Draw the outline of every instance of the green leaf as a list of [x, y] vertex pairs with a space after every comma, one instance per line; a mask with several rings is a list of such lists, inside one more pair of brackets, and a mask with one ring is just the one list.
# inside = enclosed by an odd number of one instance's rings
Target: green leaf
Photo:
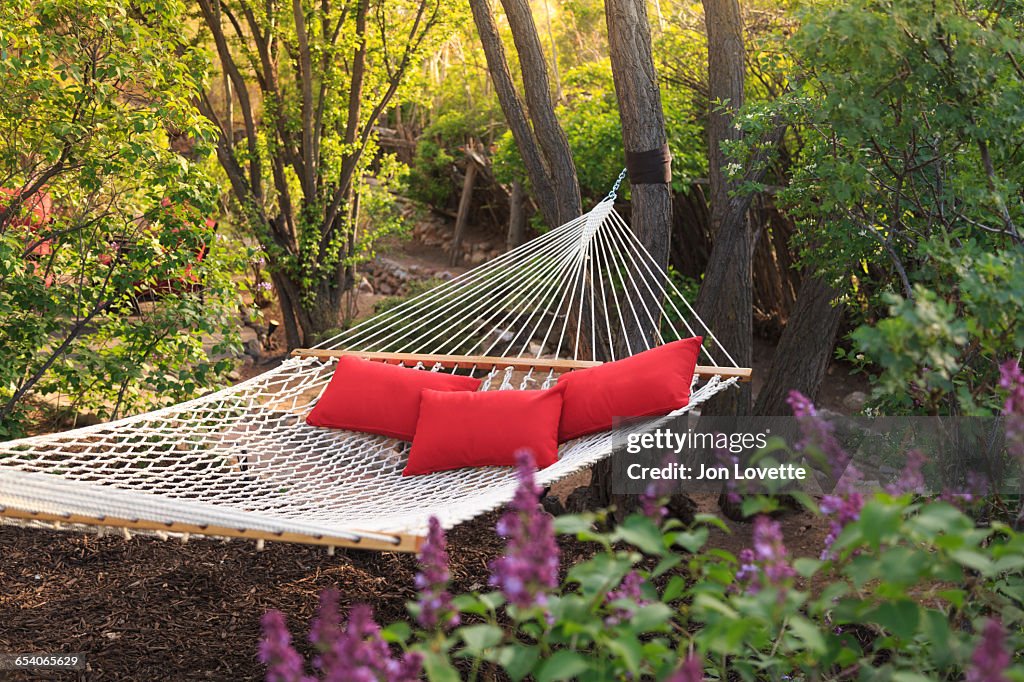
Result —
[[662, 601], [666, 603], [674, 601], [680, 598], [686, 590], [686, 581], [680, 576], [674, 574], [669, 580], [662, 594]]
[[554, 682], [562, 680], [570, 680], [580, 676], [589, 670], [590, 666], [587, 658], [577, 652], [563, 649], [556, 652], [546, 661], [542, 664], [536, 675], [537, 682]]
[[507, 674], [515, 681], [522, 680], [531, 672], [539, 657], [539, 649], [535, 646], [516, 644], [515, 645], [502, 646], [494, 660], [502, 666]]
[[884, 602], [868, 614], [867, 618], [876, 622], [894, 635], [904, 639], [910, 639], [914, 635], [920, 621], [921, 610], [917, 604], [909, 600]]
[[642, 607], [636, 611], [634, 615], [629, 621], [629, 626], [638, 632], [647, 632], [662, 628], [672, 617], [674, 610], [662, 603], [653, 603]]
[[818, 626], [803, 616], [795, 615], [790, 618], [789, 623], [789, 627], [793, 634], [804, 643], [808, 650], [817, 655], [822, 655], [826, 653], [828, 648], [825, 638]]
[[407, 641], [411, 634], [411, 629], [408, 623], [401, 621], [397, 621], [382, 629], [381, 634], [383, 639], [390, 643], [403, 643]]
[[813, 576], [825, 562], [816, 559], [805, 557], [801, 557], [793, 560], [793, 567], [800, 576], [806, 578]]
[[498, 626], [487, 624], [479, 624], [462, 627], [457, 632], [458, 636], [465, 642], [467, 651], [475, 656], [480, 656], [484, 650], [495, 646], [502, 642], [504, 635], [504, 631]]
[[615, 537], [632, 545], [649, 555], [661, 555], [665, 553], [664, 539], [661, 531], [651, 519], [643, 515], [635, 514], [626, 518], [614, 532]]
[[424, 668], [427, 678], [430, 682], [460, 682], [460, 677], [458, 672], [451, 664], [445, 655], [435, 651], [429, 650], [420, 650], [424, 657]]
[[574, 535], [584, 532], [588, 532], [593, 530], [593, 520], [591, 517], [582, 515], [565, 515], [554, 518], [554, 529], [557, 534]]

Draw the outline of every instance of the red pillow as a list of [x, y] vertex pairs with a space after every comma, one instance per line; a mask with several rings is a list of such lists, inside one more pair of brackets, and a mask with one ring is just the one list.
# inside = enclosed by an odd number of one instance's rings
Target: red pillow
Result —
[[665, 414], [688, 404], [691, 384], [702, 342], [702, 336], [677, 341], [616, 361], [564, 374], [558, 379], [558, 386], [564, 387], [563, 406], [559, 431], [559, 442], [564, 442], [588, 434], [611, 429], [614, 417], [640, 417]]
[[380, 434], [404, 440], [412, 440], [419, 412], [421, 390], [473, 392], [478, 388], [481, 380], [446, 373], [411, 369], [349, 356], [340, 358], [333, 376], [320, 399], [306, 419], [306, 424]]
[[531, 452], [538, 468], [543, 468], [555, 463], [558, 457], [558, 427], [562, 406], [562, 390], [557, 387], [547, 390], [510, 390], [475, 392], [453, 392], [423, 391], [419, 420], [403, 476], [425, 474], [464, 467], [495, 466], [510, 466], [516, 463], [516, 453], [524, 449]]

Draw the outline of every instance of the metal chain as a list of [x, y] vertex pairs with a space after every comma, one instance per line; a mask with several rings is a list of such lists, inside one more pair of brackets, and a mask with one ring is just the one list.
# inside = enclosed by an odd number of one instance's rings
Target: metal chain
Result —
[[606, 198], [609, 199], [613, 199], [617, 198], [617, 192], [621, 185], [627, 174], [627, 169], [623, 168], [613, 186], [611, 190], [608, 194]]

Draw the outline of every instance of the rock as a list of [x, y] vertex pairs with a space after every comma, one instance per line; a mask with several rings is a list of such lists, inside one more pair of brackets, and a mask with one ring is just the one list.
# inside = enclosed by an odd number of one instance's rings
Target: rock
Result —
[[373, 295], [374, 291], [374, 287], [373, 286], [366, 277], [362, 277], [358, 285], [357, 289], [360, 293], [369, 294]]
[[468, 263], [473, 266], [481, 265], [488, 260], [486, 253], [476, 251], [467, 257]]
[[592, 489], [587, 486], [579, 486], [569, 494], [565, 501], [564, 507], [567, 512], [575, 514], [596, 510], [600, 507]]
[[263, 355], [262, 345], [258, 338], [252, 338], [245, 342], [245, 353], [253, 358], [257, 362], [261, 362]]
[[564, 515], [566, 511], [560, 500], [555, 496], [549, 494], [541, 499], [540, 504], [544, 511], [553, 516], [559, 516]]
[[842, 399], [842, 406], [852, 413], [859, 413], [862, 411], [867, 400], [867, 395], [861, 391], [853, 391]]
[[676, 519], [688, 524], [693, 522], [697, 508], [696, 502], [690, 497], [683, 493], [676, 493], [671, 495], [666, 506], [669, 517]]

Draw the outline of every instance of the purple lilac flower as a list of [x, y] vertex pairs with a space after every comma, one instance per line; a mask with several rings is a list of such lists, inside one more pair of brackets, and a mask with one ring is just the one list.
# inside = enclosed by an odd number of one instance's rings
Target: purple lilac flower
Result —
[[317, 614], [311, 623], [309, 635], [309, 639], [319, 653], [314, 658], [312, 662], [314, 667], [322, 670], [334, 668], [338, 662], [336, 658], [336, 652], [333, 647], [342, 632], [340, 626], [341, 620], [338, 609], [339, 592], [329, 587], [321, 592]]
[[988, 483], [986, 475], [977, 471], [969, 471], [966, 476], [967, 480], [965, 488], [959, 489], [953, 489], [947, 488], [943, 490], [940, 499], [960, 508], [970, 504], [976, 500], [983, 498], [988, 494]]
[[352, 606], [347, 627], [332, 642], [330, 656], [324, 655], [323, 682], [414, 682], [419, 679], [422, 668], [422, 656], [415, 652], [408, 652], [400, 659], [393, 658], [391, 650], [380, 634], [380, 628], [373, 619], [372, 608], [364, 603]]
[[851, 465], [848, 469], [845, 484], [837, 487], [836, 491], [832, 494], [823, 496], [820, 505], [820, 510], [825, 514], [831, 516], [830, 523], [830, 530], [824, 541], [825, 546], [821, 554], [821, 559], [826, 560], [833, 558], [832, 546], [842, 531], [848, 524], [858, 520], [864, 501], [863, 495], [853, 487], [852, 481], [859, 478], [859, 472]]
[[291, 635], [286, 627], [284, 614], [277, 610], [269, 610], [261, 619], [263, 637], [259, 645], [259, 660], [267, 666], [266, 682], [307, 682], [315, 679], [304, 674], [304, 661], [291, 644]]
[[459, 625], [459, 616], [452, 606], [452, 594], [447, 590], [450, 577], [445, 535], [438, 519], [432, 516], [429, 520], [429, 531], [419, 557], [421, 571], [415, 576], [415, 583], [419, 593], [419, 608], [418, 621], [423, 628], [432, 629], [437, 627], [450, 628]]
[[972, 656], [970, 665], [966, 671], [965, 682], [1009, 682], [1008, 677], [1004, 674], [1011, 661], [1011, 657], [1006, 648], [1006, 633], [998, 618], [991, 618], [987, 622], [981, 636], [980, 641]]
[[[617, 589], [609, 591], [606, 595], [606, 602], [609, 603], [620, 599], [632, 601], [638, 608], [647, 605], [648, 601], [643, 599], [642, 590], [644, 579], [636, 570], [631, 570], [623, 579]], [[605, 623], [610, 626], [616, 626], [624, 620], [629, 620], [634, 614], [634, 609], [626, 607], [616, 607], [614, 613], [605, 618]]]
[[[739, 457], [723, 449], [717, 449], [715, 454], [719, 465], [726, 467], [730, 471], [739, 465]], [[736, 481], [731, 478], [726, 480], [724, 485], [726, 498], [730, 504], [737, 505], [742, 502], [742, 498], [737, 489]]]
[[665, 682], [703, 682], [704, 678], [702, 661], [691, 653], [682, 664]]
[[885, 487], [887, 493], [894, 495], [900, 495], [910, 492], [921, 495], [925, 490], [925, 482], [923, 472], [924, 465], [927, 461], [926, 456], [918, 450], [914, 449], [908, 452], [905, 465], [897, 481]]
[[787, 401], [799, 423], [804, 438], [797, 445], [797, 450], [803, 451], [809, 446], [813, 445], [822, 451], [831, 469], [831, 473], [834, 478], [839, 478], [850, 463], [850, 457], [835, 438], [833, 426], [823, 419], [818, 413], [811, 400], [798, 391], [790, 391]]
[[1024, 461], [1024, 373], [1016, 362], [1009, 361], [1000, 366], [1000, 386], [1009, 392], [1005, 403], [1003, 412], [1006, 417], [1006, 435], [1010, 452], [1018, 458]]
[[641, 512], [656, 523], [660, 523], [668, 515], [668, 509], [663, 505], [664, 496], [661, 492], [660, 487], [657, 483], [653, 482], [648, 484], [640, 497], [640, 504]]
[[[823, 496], [820, 506], [822, 512], [833, 517], [830, 521], [830, 531], [825, 540], [825, 547], [821, 555], [822, 560], [832, 558], [831, 547], [845, 526], [858, 518], [864, 503], [863, 495], [855, 489], [854, 482], [860, 478], [860, 473], [851, 462], [851, 458], [835, 438], [832, 425], [821, 418], [810, 399], [797, 391], [791, 391], [787, 401], [800, 423], [803, 439], [796, 448], [800, 451], [813, 444], [825, 454], [833, 476], [839, 480], [833, 493]], [[908, 457], [908, 469], [911, 463]]]
[[756, 593], [768, 586], [778, 586], [796, 575], [794, 570], [788, 561], [788, 553], [784, 543], [780, 524], [766, 516], [762, 515], [755, 519], [753, 533], [753, 547], [741, 551], [739, 558], [741, 565], [736, 577], [738, 582], [746, 583], [748, 592]]
[[272, 283], [265, 281], [261, 281], [256, 284], [256, 289], [262, 291], [270, 291], [272, 288]]
[[490, 584], [499, 587], [509, 602], [519, 607], [542, 606], [546, 604], [546, 592], [558, 586], [559, 549], [555, 540], [551, 518], [539, 508], [540, 491], [534, 481], [534, 464], [532, 456], [524, 450], [516, 455], [520, 482], [509, 510], [500, 519], [496, 528], [497, 533], [508, 540], [504, 556], [497, 559], [491, 564], [492, 574]]

